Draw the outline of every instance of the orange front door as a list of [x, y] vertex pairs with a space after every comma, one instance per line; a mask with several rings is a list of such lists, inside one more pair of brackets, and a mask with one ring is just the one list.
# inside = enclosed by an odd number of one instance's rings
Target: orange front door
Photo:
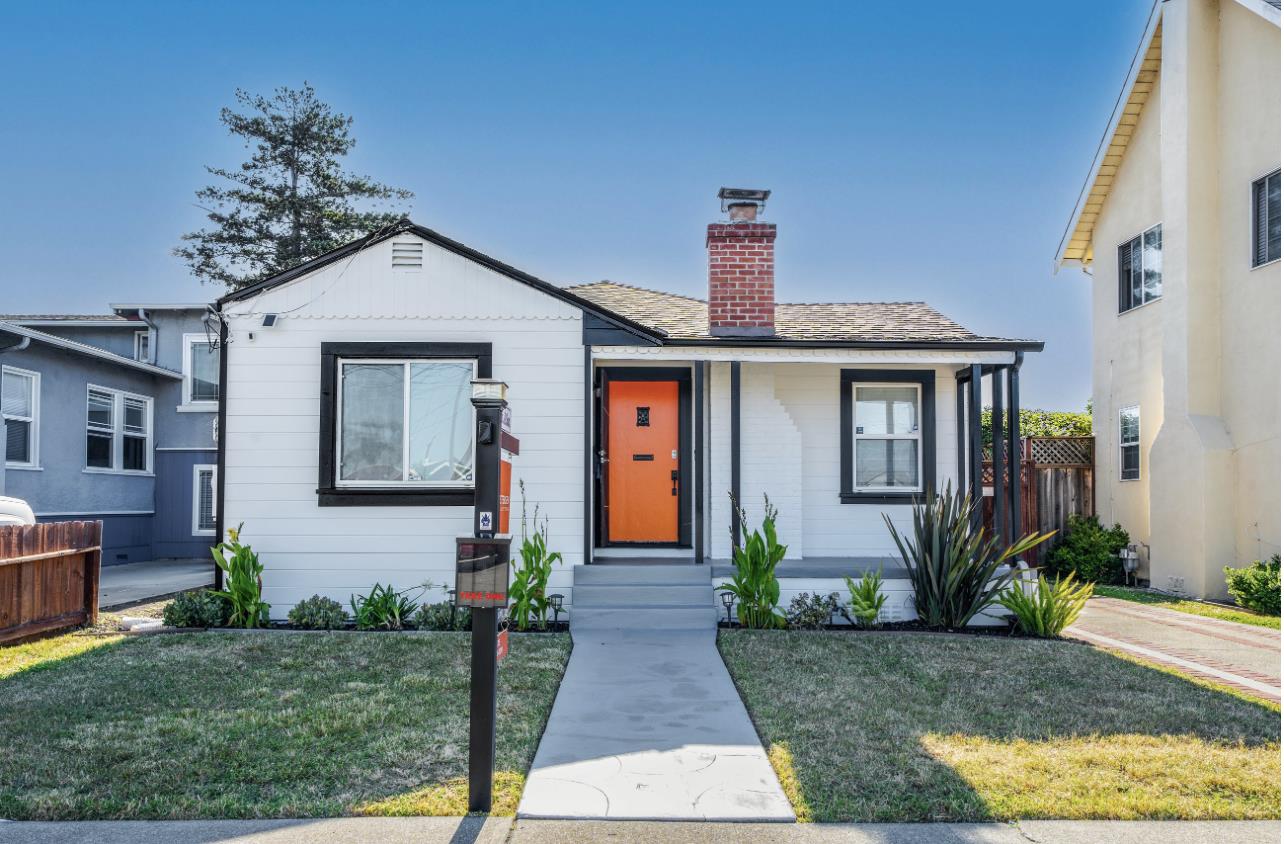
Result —
[[607, 440], [607, 535], [610, 542], [676, 543], [679, 539], [678, 522], [679, 384], [675, 381], [635, 381], [611, 380], [607, 388], [606, 416]]

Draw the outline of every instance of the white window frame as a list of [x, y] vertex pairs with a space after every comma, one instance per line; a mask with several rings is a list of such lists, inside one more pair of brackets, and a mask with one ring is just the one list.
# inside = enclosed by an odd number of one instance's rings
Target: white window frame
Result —
[[[1258, 264], [1256, 260], [1257, 230], [1257, 218], [1254, 193], [1256, 186], [1259, 182], [1266, 182], [1270, 177], [1281, 173], [1281, 168], [1276, 168], [1251, 180], [1249, 186], [1249, 204], [1250, 218], [1249, 225], [1250, 257], [1250, 269], [1254, 270], [1279, 263], [1281, 258], [1270, 259]], [[1284, 245], [1282, 247], [1280, 256], [1284, 257]], [[1284, 180], [1282, 180], [1282, 193], [1284, 193]]]
[[[183, 381], [181, 402], [177, 409], [182, 412], [216, 412], [218, 407], [218, 400], [205, 400], [195, 401], [191, 400], [191, 394], [193, 382], [193, 368], [192, 364], [193, 344], [198, 343], [208, 345], [210, 341], [208, 335], [201, 333], [187, 333], [182, 336], [183, 347], [182, 356], [182, 365]], [[218, 387], [220, 394], [224, 387], [219, 382]], [[224, 350], [219, 349], [219, 355]]]
[[[82, 419], [82, 454], [84, 465], [83, 472], [94, 474], [116, 474], [140, 476], [154, 475], [154, 443], [155, 439], [154, 416], [154, 402], [152, 397], [90, 383], [86, 385], [84, 412]], [[109, 433], [104, 429], [90, 429], [88, 422], [88, 404], [91, 391], [108, 394], [112, 397], [112, 446], [110, 467], [97, 467], [88, 465], [88, 432]], [[141, 470], [124, 469], [125, 405], [127, 398], [144, 403], [146, 468]], [[130, 432], [131, 437], [137, 435]]]
[[[474, 476], [471, 482], [464, 483], [453, 481], [417, 481], [403, 480], [409, 476], [410, 398], [410, 380], [409, 370], [410, 364], [456, 363], [467, 364], [471, 367], [473, 380], [477, 379], [477, 360], [473, 358], [406, 357], [402, 358], [340, 358], [336, 361], [335, 442], [334, 481], [336, 488], [414, 488], [471, 490], [475, 488], [476, 466], [474, 461]], [[402, 481], [358, 481], [341, 479], [342, 466], [343, 422], [343, 371], [345, 366], [359, 364], [403, 365]], [[473, 408], [471, 425], [472, 435], [472, 451], [475, 462], [476, 456], [476, 414]]]
[[200, 499], [201, 477], [202, 472], [210, 471], [210, 478], [212, 493], [213, 516], [217, 519], [218, 481], [218, 473], [217, 464], [194, 464], [193, 469], [192, 496], [192, 536], [214, 536], [216, 532], [213, 527], [206, 529], [200, 527]]
[[1160, 229], [1161, 235], [1160, 255], [1162, 260], [1163, 249], [1162, 230], [1162, 221], [1157, 221], [1156, 223], [1147, 227], [1137, 235], [1128, 238], [1118, 244], [1115, 251], [1116, 279], [1116, 302], [1120, 297], [1123, 281], [1119, 271], [1119, 250], [1133, 241], [1140, 241], [1142, 250], [1142, 301], [1126, 309], [1117, 309], [1118, 316], [1135, 312], [1141, 308], [1163, 299], [1162, 285], [1164, 273], [1161, 267], [1160, 280], [1161, 292], [1152, 298], [1146, 300], [1144, 282], [1145, 268], [1145, 236], [1156, 229]]
[[150, 330], [139, 330], [134, 332], [134, 360], [146, 363], [151, 363], [151, 334]]
[[[1118, 474], [1120, 482], [1132, 482], [1139, 481], [1141, 476], [1140, 443], [1140, 410], [1139, 405], [1130, 405], [1119, 408], [1117, 419], [1118, 453], [1119, 467]], [[1124, 477], [1124, 449], [1129, 447], [1136, 447], [1138, 456], [1137, 465], [1137, 478]], [[1136, 440], [1124, 442], [1123, 425], [1124, 415], [1130, 412], [1135, 413], [1137, 421], [1137, 429]]]
[[32, 379], [32, 395], [31, 416], [27, 418], [4, 413], [3, 419], [6, 423], [11, 419], [18, 421], [25, 421], [29, 423], [29, 454], [31, 459], [27, 461], [10, 461], [6, 453], [5, 469], [15, 469], [36, 470], [40, 468], [39, 455], [40, 385], [40, 372], [3, 365], [0, 369], [0, 379], [6, 379], [12, 376]]
[[[910, 494], [923, 492], [924, 477], [923, 408], [923, 386], [916, 382], [853, 381], [851, 385], [852, 419], [851, 480], [853, 493], [864, 494]], [[915, 390], [916, 417], [917, 423], [912, 434], [865, 434], [856, 432], [857, 391], [862, 387], [889, 388], [911, 387]], [[857, 480], [858, 442], [864, 440], [911, 440], [916, 442], [917, 474], [918, 483], [914, 487], [900, 486], [874, 486], [860, 485]]]

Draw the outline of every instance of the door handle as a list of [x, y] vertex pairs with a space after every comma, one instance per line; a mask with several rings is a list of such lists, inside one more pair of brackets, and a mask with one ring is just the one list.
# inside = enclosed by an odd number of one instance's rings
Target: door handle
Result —
[[679, 471], [675, 469], [671, 471], [671, 475], [672, 487], [671, 494], [677, 497], [678, 493]]

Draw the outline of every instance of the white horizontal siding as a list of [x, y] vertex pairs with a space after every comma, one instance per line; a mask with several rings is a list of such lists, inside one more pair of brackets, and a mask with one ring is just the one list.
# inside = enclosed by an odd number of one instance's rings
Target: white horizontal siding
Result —
[[[316, 494], [322, 342], [487, 342], [492, 344], [493, 375], [509, 383], [514, 433], [521, 441], [521, 454], [514, 462], [513, 533], [520, 534], [519, 480], [525, 480], [531, 513], [538, 502], [542, 521], [547, 515], [552, 549], [563, 552], [565, 563], [552, 577], [552, 586], [569, 594], [570, 568], [582, 559], [583, 431], [583, 351], [579, 310], [428, 243], [422, 272], [391, 271], [388, 242], [231, 308], [226, 420], [225, 521], [229, 527], [245, 522], [244, 539], [258, 551], [265, 566], [264, 593], [278, 619], [301, 599], [319, 593], [347, 604], [351, 594], [367, 592], [376, 581], [405, 588], [426, 582], [454, 585], [454, 538], [471, 533], [472, 507], [318, 507]], [[280, 313], [276, 327], [263, 329], [259, 313]]]

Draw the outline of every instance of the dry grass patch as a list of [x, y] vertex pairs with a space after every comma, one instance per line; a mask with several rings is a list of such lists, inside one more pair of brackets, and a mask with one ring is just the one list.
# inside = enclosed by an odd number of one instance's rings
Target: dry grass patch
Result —
[[1119, 818], [1218, 819], [1279, 818], [1280, 801], [1280, 722], [1277, 710], [1073, 642], [964, 636], [726, 631], [719, 635], [719, 646], [799, 815], [819, 821], [970, 821], [1030, 818]]
[[[468, 634], [267, 634], [201, 633], [120, 639], [0, 681], [0, 816], [15, 819], [309, 817], [355, 814], [462, 814], [466, 801], [467, 744]], [[497, 761], [500, 806], [513, 810], [571, 648], [566, 635], [513, 635], [511, 654], [500, 668]]]

